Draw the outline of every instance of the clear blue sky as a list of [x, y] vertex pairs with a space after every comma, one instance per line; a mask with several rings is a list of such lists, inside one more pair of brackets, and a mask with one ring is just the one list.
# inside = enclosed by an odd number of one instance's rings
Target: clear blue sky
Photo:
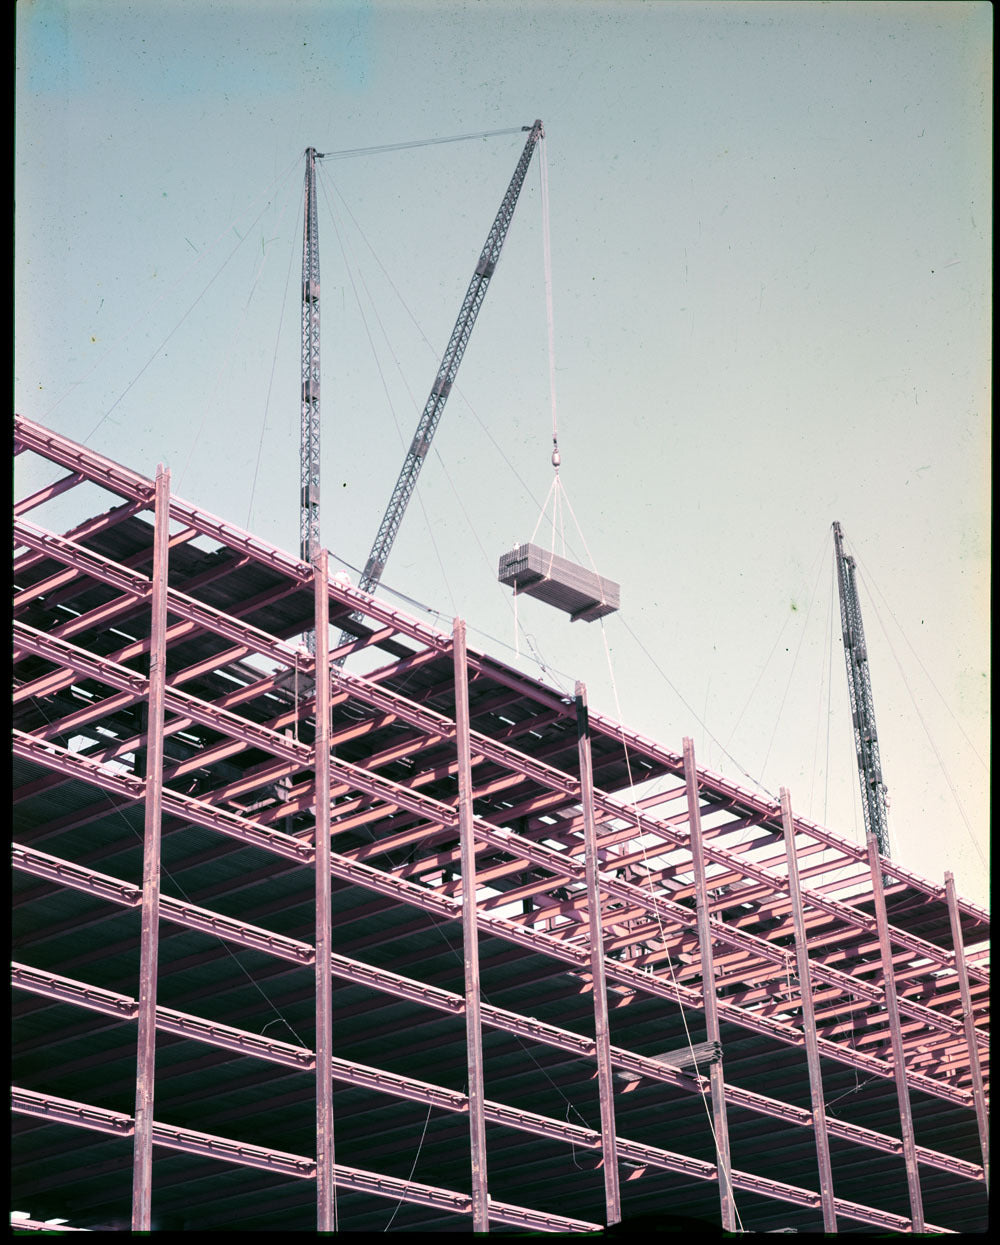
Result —
[[[17, 7], [16, 410], [148, 474], [168, 463], [176, 491], [294, 552], [298, 539], [298, 284], [304, 147], [328, 152], [516, 127], [544, 119], [550, 196], [557, 404], [565, 491], [598, 569], [621, 583], [623, 607], [601, 630], [522, 599], [517, 657], [510, 595], [495, 583], [498, 554], [531, 536], [551, 480], [548, 357], [538, 157], [384, 583], [470, 626], [472, 642], [536, 673], [531, 644], [563, 687], [582, 677], [595, 707], [677, 748], [691, 734], [699, 761], [739, 781], [789, 787], [795, 808], [857, 839], [862, 828], [836, 604], [830, 525], [837, 518], [858, 561], [895, 856], [938, 882], [950, 867], [963, 894], [987, 902], [988, 806], [992, 8], [984, 3], [410, 2], [23, 0]], [[362, 566], [479, 252], [524, 141], [519, 134], [321, 163], [324, 543], [347, 562]], [[43, 517], [68, 525], [75, 499]]]

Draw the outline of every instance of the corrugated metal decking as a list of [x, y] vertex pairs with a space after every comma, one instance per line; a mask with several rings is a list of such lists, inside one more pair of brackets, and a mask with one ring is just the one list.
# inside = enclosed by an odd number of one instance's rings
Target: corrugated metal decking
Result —
[[620, 588], [618, 584], [530, 542], [518, 546], [500, 557], [498, 576], [500, 582], [570, 614], [572, 620], [592, 621], [618, 610], [620, 606]]

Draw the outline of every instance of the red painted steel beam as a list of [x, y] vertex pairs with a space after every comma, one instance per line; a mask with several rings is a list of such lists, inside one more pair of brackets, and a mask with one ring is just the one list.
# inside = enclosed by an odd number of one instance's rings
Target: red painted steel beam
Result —
[[[477, 733], [472, 733], [473, 745], [476, 750], [500, 764], [516, 768], [518, 772], [548, 787], [573, 797], [575, 784], [559, 771], [529, 758], [525, 758], [508, 747]], [[449, 721], [439, 715], [405, 702], [403, 697], [385, 692], [378, 704], [387, 709], [394, 708], [397, 713], [422, 729], [445, 729]], [[838, 901], [824, 901], [820, 906], [830, 914], [869, 930], [873, 928], [872, 920]], [[783, 892], [785, 886], [784, 879], [755, 863], [752, 868], [763, 893]], [[900, 931], [902, 943], [921, 955], [931, 952], [931, 957], [941, 959], [941, 952], [932, 945]], [[738, 877], [746, 876], [747, 871], [731, 852], [724, 849], [708, 849], [707, 858], [725, 864], [732, 860], [736, 867]], [[597, 798], [605, 815], [628, 816], [630, 810], [600, 793]], [[352, 676], [352, 691], [363, 699], [368, 699], [370, 692], [365, 680]], [[664, 821], [642, 823], [642, 829], [651, 833], [663, 832]], [[676, 846], [683, 846], [683, 839], [674, 833], [669, 840]], [[805, 896], [811, 903], [818, 897], [811, 891], [806, 891]], [[713, 885], [719, 884], [717, 879], [713, 879]], [[763, 809], [757, 815], [764, 816]]]
[[[84, 575], [78, 575], [62, 589], [47, 594], [45, 604], [50, 611], [57, 606], [73, 600], [94, 586]], [[152, 546], [140, 550], [114, 564], [128, 570], [132, 570], [152, 561]], [[217, 566], [188, 581], [189, 584], [201, 584], [235, 569], [234, 564], [226, 567]], [[171, 535], [168, 546], [171, 550], [189, 541], [197, 534], [194, 529], [188, 528]], [[86, 629], [91, 614], [80, 614], [71, 624], [74, 630]], [[123, 604], [119, 604], [119, 612], [125, 612], [128, 608], [127, 598], [122, 598]], [[53, 629], [62, 636], [70, 623]], [[72, 534], [65, 534], [65, 539], [72, 539]]]
[[[130, 685], [134, 677], [131, 671], [122, 671], [122, 674], [127, 676], [128, 677], [128, 681], [130, 681]], [[214, 723], [214, 717], [209, 717], [209, 721], [213, 721]], [[242, 724], [243, 720], [237, 720]]]
[[372, 671], [368, 671], [365, 677], [372, 682], [382, 682], [401, 678], [436, 662], [440, 660], [440, 652], [435, 648], [429, 648], [408, 656], [400, 658], [386, 666], [380, 667]]
[[[18, 416], [16, 420], [15, 436], [19, 448], [31, 448], [54, 461], [60, 461], [115, 491], [148, 503], [151, 492], [149, 482], [105, 459]], [[234, 548], [240, 548], [264, 563], [304, 580], [308, 573], [303, 565], [236, 528], [176, 501], [171, 503], [173, 510], [203, 532]], [[643, 754], [658, 759], [679, 770], [679, 758], [644, 737], [629, 732], [609, 721], [594, 719], [611, 738]], [[741, 805], [773, 821], [777, 811], [754, 794], [706, 772], [702, 781], [736, 805]], [[505, 668], [477, 655], [473, 663], [501, 681], [506, 681], [522, 693], [549, 704], [551, 712], [562, 713], [563, 699], [541, 692], [525, 678], [499, 677]], [[905, 882], [940, 898], [940, 889], [892, 864], [888, 870]], [[355, 608], [364, 608], [348, 590], [331, 588], [331, 595]], [[418, 624], [418, 638], [432, 637], [443, 652], [448, 639]], [[975, 906], [960, 900], [962, 908], [970, 915], [985, 922], [988, 914]], [[833, 834], [829, 844], [857, 855], [857, 849]], [[813, 823], [799, 821], [803, 828], [809, 833]], [[201, 521], [201, 527], [190, 516], [195, 514]], [[824, 832], [821, 827], [814, 827], [821, 837]]]
[[[554, 876], [549, 885], [561, 885], [554, 878], [565, 878], [567, 871], [566, 854], [528, 841], [508, 830], [491, 828], [487, 833], [477, 820], [477, 834], [488, 841], [549, 870]], [[605, 893], [618, 896], [672, 921], [680, 921], [689, 926], [696, 925], [697, 918], [690, 910], [665, 898], [648, 895], [638, 886], [601, 873], [601, 885]], [[773, 963], [784, 965], [785, 952], [752, 934], [740, 934], [724, 925], [718, 925], [717, 932], [719, 939], [729, 945], [743, 949]], [[824, 965], [815, 965], [814, 971], [818, 979], [839, 988], [848, 994], [860, 995], [877, 1004], [883, 1003], [883, 990]], [[901, 1009], [908, 1015], [924, 1023], [955, 1033], [960, 1029], [959, 1021], [912, 1002], [904, 1002]], [[576, 866], [571, 876], [582, 881], [580, 866]]]
[[166, 680], [166, 613], [169, 527], [169, 473], [161, 466], [157, 472], [155, 491], [155, 546], [152, 577], [150, 663], [148, 683], [148, 730], [147, 771], [143, 792], [145, 804], [137, 1047], [131, 1225], [134, 1232], [151, 1230], [152, 1133], [153, 1125], [158, 968], [163, 769], [163, 734]]
[[577, 736], [581, 793], [584, 821], [586, 886], [589, 927], [590, 968], [592, 977], [595, 1020], [595, 1038], [601, 1121], [601, 1144], [604, 1174], [606, 1218], [609, 1226], [621, 1221], [621, 1205], [608, 1012], [607, 986], [604, 968], [604, 932], [601, 920], [601, 899], [598, 876], [597, 845], [593, 793], [593, 771], [588, 720], [586, 689], [582, 682], [576, 682]]
[[[212, 829], [245, 843], [271, 851], [299, 863], [310, 863], [314, 857], [311, 845], [247, 818], [207, 804], [190, 796], [165, 790], [162, 797], [164, 810], [185, 821]], [[92, 763], [86, 758], [50, 743], [43, 743], [16, 729], [13, 733], [13, 752], [38, 764], [137, 802], [143, 800], [143, 782], [131, 776], [110, 771]]]
[[[699, 778], [703, 795], [725, 802], [731, 807], [756, 816], [778, 831], [780, 826], [780, 808], [759, 795], [708, 770], [700, 769]], [[609, 719], [593, 715], [594, 724], [636, 754], [645, 755], [679, 773], [680, 758], [651, 739], [630, 731]], [[840, 835], [806, 818], [796, 816], [797, 831], [813, 837], [858, 862], [866, 862], [866, 852]], [[906, 869], [897, 862], [888, 860], [885, 871], [902, 882], [931, 897], [944, 900], [943, 888]], [[989, 916], [985, 909], [967, 900], [959, 900], [959, 909], [988, 928]]]
[[141, 694], [121, 692], [92, 703], [87, 707], [76, 711], [54, 721], [49, 725], [31, 733], [38, 739], [47, 740], [69, 735], [84, 726], [107, 719], [113, 715], [145, 698]]
[[[77, 570], [71, 567], [55, 572], [47, 577], [15, 592], [12, 601], [12, 611], [15, 617], [23, 610], [24, 606], [41, 596], [45, 596], [54, 592], [59, 588], [78, 580], [80, 576]], [[133, 604], [132, 597], [123, 598], [126, 607], [131, 608]], [[15, 660], [19, 657], [15, 649]]]
[[[91, 707], [54, 722], [44, 729], [32, 732], [36, 739], [45, 740], [57, 738], [90, 721], [97, 720], [143, 699], [139, 692], [133, 691], [106, 698]], [[87, 756], [99, 764], [142, 747], [146, 744], [146, 735], [135, 735], [99, 752], [88, 751]], [[276, 683], [276, 675], [222, 697], [215, 703], [224, 708], [264, 694]], [[207, 749], [187, 762], [182, 762], [166, 769], [164, 779], [169, 781], [195, 769], [201, 769], [210, 763], [214, 749]], [[242, 790], [250, 789], [270, 780], [265, 776], [256, 781], [246, 779], [211, 793], [211, 800], [227, 799], [231, 788]], [[190, 727], [193, 720], [176, 716], [164, 729], [164, 738], [169, 737]], [[285, 714], [266, 724], [275, 731], [294, 719], [294, 714]], [[175, 687], [187, 677], [195, 677], [184, 671], [168, 681], [168, 687]], [[296, 772], [302, 765], [284, 765], [283, 772]], [[50, 637], [42, 637], [42, 652], [55, 651], [45, 643]], [[34, 639], [24, 641], [34, 647]]]
[[330, 763], [330, 720], [328, 555], [325, 549], [316, 552], [313, 565], [314, 587], [314, 640], [316, 683], [316, 704], [312, 767], [315, 777], [315, 948], [316, 1122], [317, 1232], [331, 1232], [337, 1229], [336, 1185], [332, 1083], [329, 1071], [332, 1057], [332, 986], [331, 965], [332, 943], [332, 882], [330, 868], [331, 851], [329, 817], [331, 790]]
[[959, 912], [953, 874], [949, 871], [945, 873], [945, 887], [956, 967], [959, 981], [966, 1046], [973, 1086], [973, 1097], [975, 1105], [983, 1165], [987, 1187], [989, 1176], [989, 1137], [986, 1094], [984, 1088], [980, 1054], [977, 1046], [978, 1036], [975, 1027]]
[[882, 959], [886, 1007], [888, 1013], [893, 1055], [893, 1069], [899, 1107], [904, 1156], [911, 1209], [912, 1231], [916, 1233], [925, 1231], [922, 1198], [916, 1154], [907, 1072], [893, 970], [890, 934], [882, 886], [881, 860], [874, 835], [870, 832], [866, 835], [875, 905], [875, 913]]
[[[201, 1132], [156, 1122], [152, 1128], [155, 1145], [230, 1163], [306, 1179], [316, 1179], [316, 1164], [312, 1159]], [[12, 1109], [17, 1113], [121, 1136], [129, 1136], [133, 1131], [133, 1120], [129, 1116], [78, 1102], [15, 1087], [12, 1091]], [[471, 1213], [471, 1198], [453, 1191], [337, 1164], [337, 1179], [339, 1187], [452, 1211], [466, 1216]], [[488, 1209], [493, 1223], [539, 1230], [576, 1232], [597, 1230], [600, 1225], [501, 1202], [493, 1201]]]
[[780, 791], [789, 887], [793, 908], [796, 962], [801, 995], [802, 1023], [806, 1047], [814, 1133], [816, 1146], [824, 1227], [825, 1233], [836, 1233], [837, 1225], [824, 1093], [813, 1004], [813, 989], [804, 911], [799, 883], [795, 825], [788, 791], [782, 787]]
[[[127, 502], [100, 515], [88, 519], [63, 534], [68, 538], [80, 543], [124, 521], [146, 508], [145, 504], [140, 502]], [[15, 580], [33, 566], [44, 560], [45, 555], [33, 550], [13, 558], [12, 569]]]
[[488, 1232], [489, 1204], [485, 1120], [483, 1109], [484, 1083], [479, 962], [476, 864], [473, 837], [473, 820], [468, 688], [464, 620], [455, 618], [453, 632], [453, 663], [456, 724], [455, 731], [459, 791], [458, 800], [462, 888], [461, 912], [465, 985], [465, 1007], [473, 1219], [473, 1232]]
[[[206, 817], [204, 807], [190, 797], [176, 797], [172, 793], [164, 797], [176, 814], [244, 840], [271, 847], [298, 860], [302, 859], [303, 843], [219, 810], [214, 810]], [[442, 915], [453, 915], [443, 897], [438, 897], [422, 888], [409, 887], [376, 871], [338, 858], [334, 866], [334, 874], [385, 894], [437, 910], [444, 904]], [[722, 1005], [734, 1022], [795, 1044], [801, 1041], [786, 1024], [744, 1012], [725, 1001]], [[879, 1076], [888, 1076], [892, 1073], [882, 1061], [824, 1040], [824, 1053], [830, 1057], [870, 1071]], [[634, 973], [640, 987], [683, 1002], [689, 993], [688, 1006], [698, 1006], [698, 994], [688, 991], [675, 996], [670, 986], [662, 982], [654, 982], [644, 974]], [[560, 946], [557, 940], [519, 931], [516, 937], [509, 922], [500, 922], [499, 935], [536, 949], [535, 939], [543, 939], [543, 955], [545, 944]], [[91, 779], [114, 790], [128, 791], [142, 785], [122, 776], [110, 776], [99, 771]], [[955, 1095], [948, 1087], [920, 1076], [921, 1088], [937, 1096], [954, 1097], [956, 1101], [964, 1101], [965, 1095]], [[71, 773], [88, 770], [87, 763], [73, 754], [63, 753], [62, 762]], [[622, 965], [618, 972], [635, 972]], [[284, 847], [285, 841], [295, 846], [289, 850]], [[270, 837], [261, 842], [261, 832]], [[19, 751], [19, 741], [15, 738], [15, 750]]]
[[[165, 696], [166, 708], [190, 720], [230, 736], [242, 744], [262, 749], [281, 759], [299, 761], [303, 768], [310, 767], [311, 751], [306, 745], [288, 740], [274, 731], [175, 689], [170, 689]], [[142, 694], [145, 682], [142, 676], [114, 662], [94, 658], [83, 650], [62, 641], [54, 641], [40, 633], [28, 636], [34, 630], [17, 623], [22, 642], [40, 655], [59, 653], [59, 660], [71, 666], [76, 675], [98, 679], [117, 689]], [[346, 761], [331, 760], [331, 766], [339, 779], [385, 801], [426, 817], [432, 823], [452, 825], [458, 821], [454, 810], [436, 801], [411, 793], [408, 788], [384, 779]]]
[[[702, 975], [702, 993], [708, 1042], [720, 1043], [721, 1038], [714, 975], [713, 952], [713, 931], [710, 924], [701, 828], [698, 777], [692, 740], [686, 737], [683, 741], [683, 760], [686, 785], [691, 857], [696, 887], [696, 918]], [[716, 1150], [722, 1227], [725, 1232], [736, 1232], [737, 1222], [733, 1191], [723, 1068], [721, 1059], [713, 1062], [710, 1069], [713, 1127], [713, 1138]]]
[[150, 578], [140, 575], [68, 538], [49, 531], [26, 520], [20, 520], [14, 523], [14, 538], [17, 543], [31, 548], [98, 582], [106, 584], [125, 594], [141, 599], [152, 591]]
[[[297, 763], [270, 760], [246, 769], [244, 777], [208, 791], [203, 791], [199, 793], [204, 802], [211, 805], [234, 804], [237, 812], [249, 811], [238, 804], [237, 797], [245, 795], [264, 786], [269, 786], [282, 779], [290, 779], [302, 771], [302, 766]], [[312, 781], [304, 781], [297, 787], [302, 797], [297, 802], [299, 811], [312, 806], [315, 798]], [[258, 819], [266, 824], [283, 818], [286, 814], [277, 812], [282, 806], [276, 804], [273, 808], [259, 810]], [[192, 769], [182, 770], [177, 766], [167, 771], [168, 781]]]
[[[217, 1159], [225, 1162], [307, 1178], [315, 1178], [315, 1163], [306, 1158], [197, 1131], [154, 1123], [155, 1144]], [[11, 1095], [14, 1112], [127, 1137], [134, 1130], [131, 1117], [85, 1104], [14, 1087]], [[400, 1198], [404, 1189], [415, 1194], [407, 1199], [423, 1204], [438, 1204], [437, 1198], [464, 1197], [464, 1209], [457, 1213], [470, 1213], [471, 1198], [431, 1186], [416, 1185], [366, 1171], [364, 1182], [358, 1179], [359, 1170], [338, 1164], [337, 1173], [339, 1185]], [[714, 1165], [651, 1146], [621, 1139], [621, 1155], [629, 1161], [704, 1180], [717, 1178]], [[490, 1222], [549, 1230], [592, 1230], [598, 1226], [492, 1201], [490, 1205]], [[820, 1195], [802, 1188], [741, 1171], [732, 1172], [735, 1187], [761, 1196], [815, 1208]], [[910, 1223], [904, 1217], [837, 1198], [836, 1207], [842, 1216], [890, 1230], [906, 1230]], [[595, 1135], [584, 1129], [568, 1128], [586, 1136], [573, 1136], [574, 1144], [593, 1143]], [[928, 1231], [943, 1231], [928, 1224]], [[394, 1191], [387, 1191], [390, 1180]], [[513, 1112], [518, 1116], [532, 1113]]]
[[[225, 940], [305, 966], [314, 963], [314, 949], [307, 944], [168, 897], [161, 897], [161, 919], [213, 934]], [[331, 957], [332, 975], [371, 989], [455, 1015], [464, 1014], [463, 996], [334, 953]], [[137, 886], [14, 844], [13, 867], [125, 906], [137, 906], [142, 896]], [[596, 1058], [596, 1042], [581, 1035], [484, 1003], [481, 1010], [483, 1024], [589, 1059]], [[707, 1079], [672, 1068], [669, 1064], [611, 1046], [613, 1066], [645, 1079], [662, 1081], [689, 1092], [702, 1093], [708, 1086]], [[809, 1112], [733, 1085], [725, 1086], [727, 1102], [750, 1111], [804, 1127], [813, 1126]], [[902, 1154], [900, 1139], [830, 1118], [830, 1135], [888, 1153]], [[920, 1146], [917, 1155], [922, 1163], [973, 1180], [983, 1180], [982, 1168]], [[108, 1013], [123, 1015], [128, 1006], [113, 1003]], [[37, 980], [38, 970], [19, 968], [29, 975], [25, 981]], [[108, 992], [96, 991], [97, 998], [111, 997]], [[95, 988], [72, 984], [93, 994]]]
[[[191, 797], [164, 792], [165, 811], [301, 861], [307, 845], [261, 825], [205, 805]], [[334, 854], [332, 868], [334, 875], [449, 918], [456, 918], [460, 907], [446, 897]], [[106, 789], [141, 799], [142, 784], [124, 775], [110, 774], [51, 744], [40, 744], [20, 732], [14, 731], [14, 752]], [[501, 938], [585, 967], [580, 954], [543, 934], [517, 928], [510, 922], [484, 916], [481, 923]], [[627, 985], [700, 1009], [699, 994], [621, 965], [612, 963], [607, 974]], [[725, 1019], [789, 1044], [801, 1045], [801, 1037], [787, 1024], [744, 1011], [723, 1000], [718, 1004]], [[883, 1061], [823, 1039], [821, 1050], [825, 1056], [883, 1077], [892, 1076], [891, 1069]], [[915, 1080], [925, 1092], [966, 1105], [972, 1096], [920, 1075]], [[476, 837], [494, 838], [504, 848], [512, 832], [490, 826], [488, 832], [477, 818]], [[564, 854], [531, 844], [531, 855], [563, 867]], [[602, 884], [608, 891], [627, 884], [602, 880]], [[656, 899], [655, 905], [665, 905], [668, 901]]]
[[153, 504], [154, 488], [152, 482], [136, 473], [20, 415], [15, 415], [15, 444], [23, 449], [28, 449], [51, 461], [73, 470], [123, 496], [142, 501], [148, 509]]
[[[150, 579], [128, 569], [125, 565], [104, 557], [74, 541], [30, 524], [18, 524], [16, 533], [26, 543], [55, 559], [62, 561], [82, 574], [115, 588], [140, 602], [150, 591]], [[297, 659], [307, 657], [304, 650], [275, 639], [267, 633], [228, 614], [215, 609], [176, 589], [171, 589], [167, 600], [170, 613], [238, 643], [245, 643], [254, 651], [286, 665], [294, 665]], [[265, 590], [252, 600], [241, 604], [240, 613], [251, 612], [297, 589], [293, 585]]]

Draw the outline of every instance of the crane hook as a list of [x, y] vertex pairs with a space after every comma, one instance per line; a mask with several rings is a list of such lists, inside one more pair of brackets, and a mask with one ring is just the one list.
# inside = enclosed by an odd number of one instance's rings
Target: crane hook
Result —
[[561, 462], [561, 458], [558, 446], [557, 438], [554, 435], [553, 440], [553, 449], [551, 459], [552, 464], [556, 472], [558, 473]]

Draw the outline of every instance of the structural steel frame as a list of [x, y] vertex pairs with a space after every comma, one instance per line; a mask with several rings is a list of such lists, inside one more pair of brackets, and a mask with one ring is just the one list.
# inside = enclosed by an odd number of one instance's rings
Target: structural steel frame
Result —
[[[408, 1210], [398, 1226], [583, 1231], [666, 1207], [742, 1229], [984, 1230], [988, 1158], [988, 913], [956, 895], [950, 874], [940, 886], [794, 812], [786, 789], [778, 803], [698, 766], [690, 739], [678, 754], [588, 709], [583, 683], [572, 698], [468, 647], [462, 620], [445, 634], [328, 575], [326, 550], [308, 564], [173, 496], [163, 467], [152, 481], [19, 416], [14, 446], [66, 472], [14, 506], [15, 1052], [15, 1192], [22, 1198], [65, 1195], [72, 1226], [109, 1226], [126, 1203], [133, 1231], [196, 1216], [231, 1182], [225, 1226], [371, 1227], [386, 1199]], [[110, 494], [111, 507], [59, 535], [27, 516], [85, 483]], [[266, 1171], [282, 1218], [274, 1220], [240, 1170]], [[424, 1159], [436, 1182], [412, 1179], [433, 1114], [444, 1139]], [[292, 1015], [313, 1040], [288, 1042], [266, 1032]], [[52, 1178], [38, 1178], [34, 1142], [59, 1157]], [[694, 1034], [722, 1054], [698, 1065]], [[245, 1002], [247, 980], [271, 1008], [264, 1014]], [[191, 1125], [230, 1118], [233, 1137]], [[171, 1006], [194, 981], [195, 1012]], [[362, 675], [341, 667], [355, 653], [371, 667]], [[444, 1123], [467, 1116], [464, 1144]], [[178, 1153], [198, 1176], [174, 1178]], [[331, 650], [331, 627], [351, 637]]]

